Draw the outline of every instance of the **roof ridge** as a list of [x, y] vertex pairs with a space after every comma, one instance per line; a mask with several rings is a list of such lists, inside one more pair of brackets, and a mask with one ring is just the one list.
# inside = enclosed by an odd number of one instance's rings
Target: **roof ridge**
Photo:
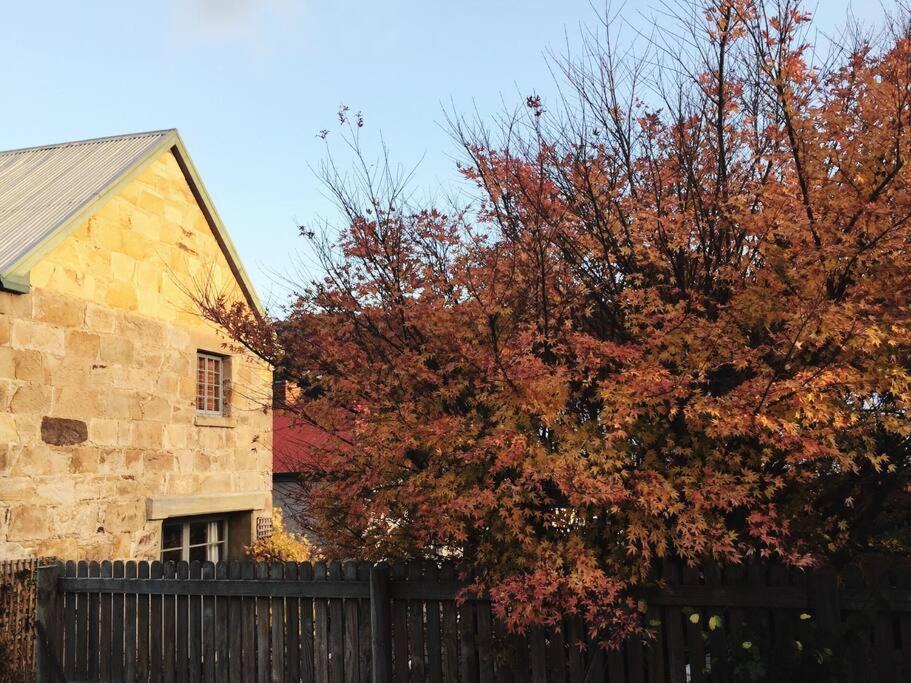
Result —
[[163, 129], [101, 137], [68, 141], [50, 144], [17, 148], [6, 150], [0, 150], [0, 155], [3, 155], [44, 150], [55, 149], [64, 147], [105, 142], [115, 141], [133, 138], [150, 137], [156, 136], [163, 137], [169, 134], [177, 132], [176, 128]]

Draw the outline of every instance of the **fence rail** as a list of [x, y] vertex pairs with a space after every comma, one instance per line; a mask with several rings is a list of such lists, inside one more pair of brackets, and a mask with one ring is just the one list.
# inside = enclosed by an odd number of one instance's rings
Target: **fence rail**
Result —
[[589, 634], [577, 617], [521, 635], [507, 634], [484, 600], [456, 601], [459, 584], [452, 567], [421, 564], [371, 566], [363, 563], [274, 564], [119, 562], [66, 562], [39, 570], [39, 680], [193, 681], [444, 682], [619, 683], [805, 679], [911, 681], [911, 572], [891, 567], [805, 575], [774, 566], [697, 570], [665, 562], [652, 590], [644, 592], [643, 622], [653, 637], [628, 640], [621, 649], [606, 652], [589, 641]]

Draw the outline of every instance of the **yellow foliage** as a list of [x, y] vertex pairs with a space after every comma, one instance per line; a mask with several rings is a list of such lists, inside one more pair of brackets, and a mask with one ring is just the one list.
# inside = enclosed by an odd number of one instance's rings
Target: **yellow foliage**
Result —
[[311, 560], [315, 555], [311, 544], [305, 537], [286, 530], [284, 527], [281, 509], [274, 506], [272, 513], [272, 532], [270, 536], [256, 540], [252, 545], [247, 548], [247, 552], [251, 559], [260, 562], [271, 562], [275, 561], [290, 562], [302, 562]]

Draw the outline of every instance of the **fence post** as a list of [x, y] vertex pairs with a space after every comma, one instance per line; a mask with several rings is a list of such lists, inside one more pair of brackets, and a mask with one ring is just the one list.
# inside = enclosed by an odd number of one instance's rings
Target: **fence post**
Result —
[[370, 595], [372, 650], [372, 683], [390, 683], [392, 671], [392, 653], [390, 607], [389, 584], [389, 565], [382, 563], [370, 567]]
[[37, 670], [37, 682], [42, 683], [63, 680], [59, 659], [61, 649], [62, 604], [58, 591], [58, 580], [61, 574], [62, 566], [58, 561], [50, 565], [39, 566], [37, 570], [37, 595], [36, 626], [37, 632], [35, 641]]

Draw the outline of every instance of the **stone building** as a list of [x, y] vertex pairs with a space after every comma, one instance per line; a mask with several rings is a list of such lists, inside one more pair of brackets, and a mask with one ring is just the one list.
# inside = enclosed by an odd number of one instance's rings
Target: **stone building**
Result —
[[268, 515], [271, 505], [271, 458], [271, 368], [226, 343], [224, 335], [199, 316], [193, 298], [203, 287], [260, 309], [255, 292], [177, 132], [172, 130], [0, 152], [0, 559], [44, 555], [92, 559], [221, 559], [238, 557], [254, 535], [257, 518]]

